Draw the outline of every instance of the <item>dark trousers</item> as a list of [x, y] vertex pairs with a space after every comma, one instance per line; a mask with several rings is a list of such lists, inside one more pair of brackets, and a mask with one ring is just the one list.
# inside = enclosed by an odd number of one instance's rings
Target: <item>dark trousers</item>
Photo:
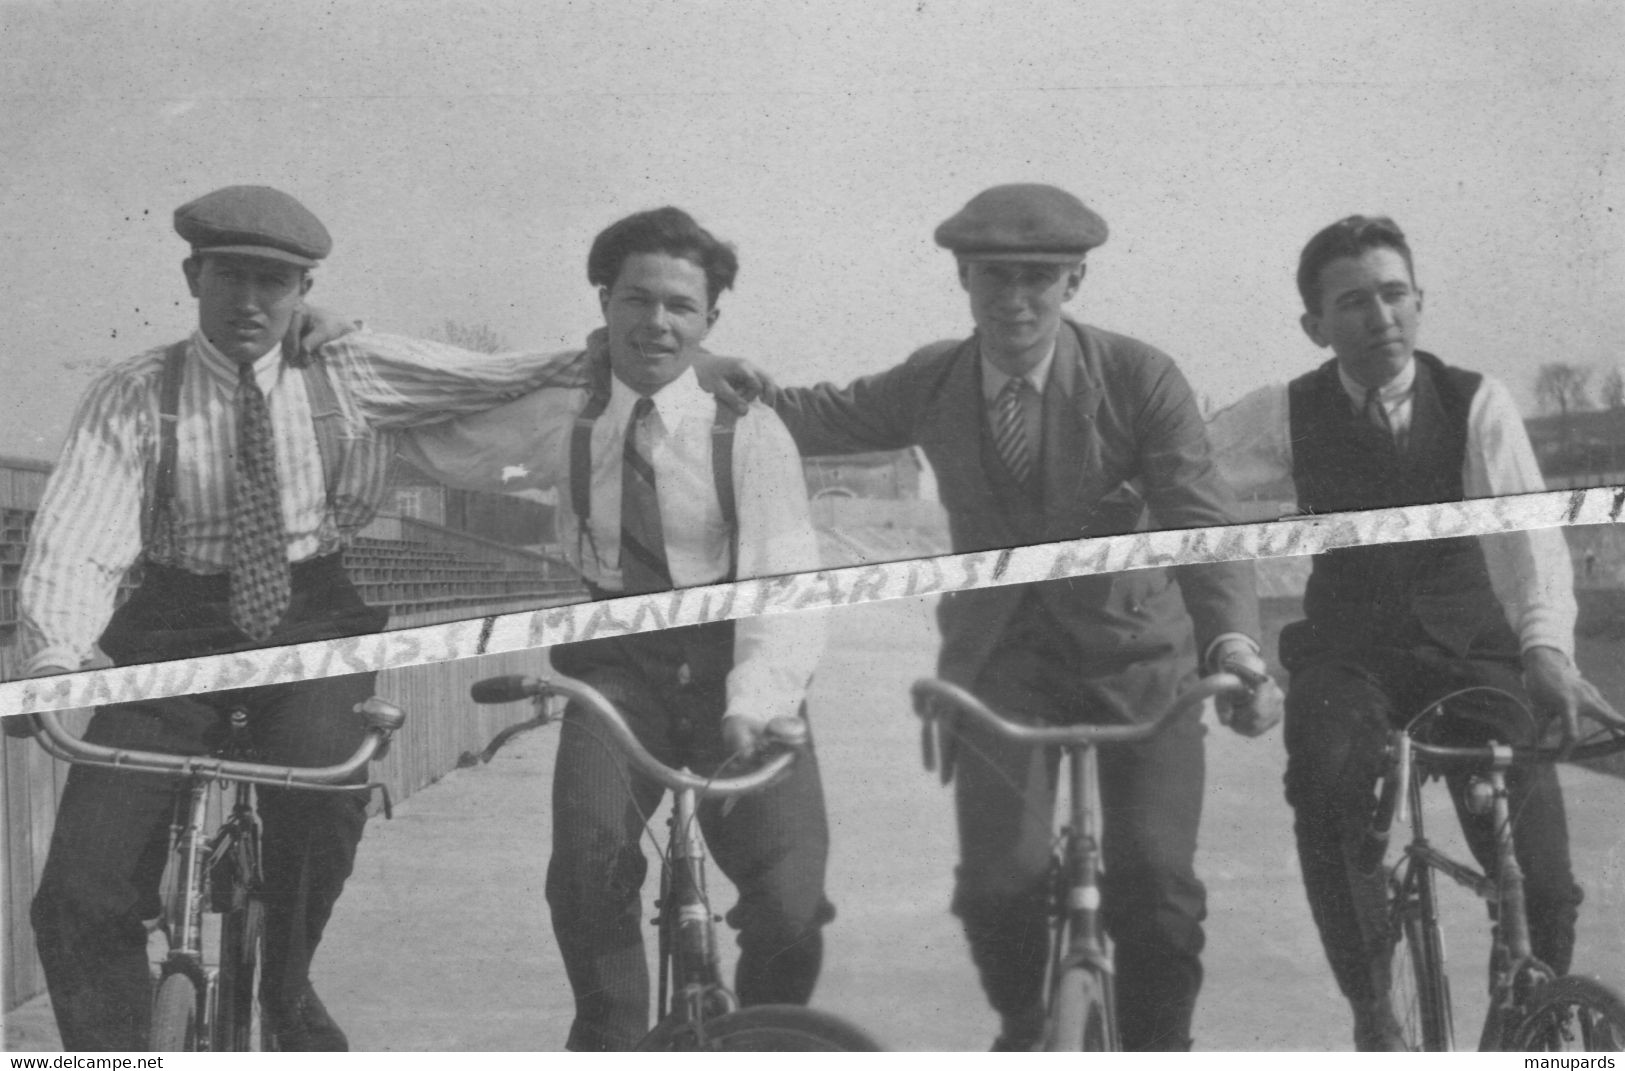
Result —
[[[69, 773], [31, 918], [63, 1044], [70, 1051], [143, 1050], [148, 1043], [151, 992], [144, 920], [156, 917], [177, 781], [161, 776], [75, 766]], [[236, 707], [247, 709], [255, 759], [268, 763], [317, 766], [342, 761], [359, 745], [364, 729], [349, 709], [373, 693], [375, 674], [367, 674], [100, 707], [86, 730], [86, 738], [101, 745], [184, 754], [207, 754], [224, 742], [221, 714]], [[258, 799], [263, 828], [266, 923], [263, 990], [272, 1000], [307, 981], [310, 960], [350, 870], [365, 818], [363, 799], [347, 795], [261, 788]], [[149, 566], [148, 580], [117, 617], [102, 642], [123, 664], [245, 646], [242, 636], [223, 621], [223, 578], [174, 576]], [[269, 642], [286, 643], [375, 629], [379, 617], [359, 602], [333, 558], [314, 567], [295, 569], [295, 597], [284, 626]], [[161, 626], [185, 619], [185, 634]]]
[[[553, 787], [553, 852], [546, 881], [553, 926], [576, 1001], [576, 1014], [566, 1046], [574, 1050], [630, 1049], [650, 1027], [650, 986], [643, 945], [641, 891], [647, 867], [640, 838], [664, 790], [638, 773], [588, 713], [571, 706], [563, 721]], [[720, 802], [701, 802], [698, 819], [713, 859], [739, 890], [739, 901], [727, 914], [727, 922], [740, 931], [736, 991], [743, 1004], [808, 1002], [823, 960], [821, 928], [834, 914], [823, 893], [829, 832], [816, 756], [809, 746], [786, 779], [764, 791], [738, 798], [729, 809]], [[554, 666], [595, 686], [620, 709], [646, 748], [665, 764], [710, 774], [725, 761], [718, 725], [725, 706], [724, 679], [701, 671], [685, 685], [675, 676], [682, 660], [668, 657], [670, 634], [580, 644], [554, 653]]]
[[[1294, 811], [1298, 853], [1311, 909], [1338, 985], [1349, 1000], [1364, 1003], [1388, 992], [1393, 935], [1388, 932], [1384, 868], [1362, 869], [1358, 854], [1372, 815], [1374, 787], [1382, 771], [1388, 727], [1402, 725], [1438, 698], [1463, 687], [1484, 684], [1524, 697], [1520, 668], [1514, 660], [1460, 660], [1435, 649], [1370, 649], [1294, 667], [1286, 707], [1286, 796]], [[1516, 837], [1516, 856], [1524, 872], [1533, 953], [1561, 974], [1571, 962], [1580, 892], [1573, 879], [1564, 806], [1554, 768], [1542, 766], [1510, 769], [1507, 779]], [[1489, 695], [1469, 695], [1448, 704], [1455, 716], [1441, 726], [1440, 743], [1522, 742], [1528, 720], [1509, 703]], [[1496, 857], [1492, 817], [1470, 815], [1462, 798], [1469, 776], [1461, 773], [1446, 778], [1466, 839], [1479, 864], [1492, 873]]]
[[[1193, 870], [1205, 775], [1204, 728], [1195, 713], [1145, 743], [1105, 748], [1099, 761], [1103, 827], [1103, 918], [1115, 946], [1118, 1008], [1125, 1047], [1132, 1050], [1187, 1049], [1196, 998], [1201, 984], [1205, 889]], [[954, 900], [991, 1005], [1008, 1021], [1036, 1026], [1041, 1015], [1043, 978], [1049, 949], [1047, 899], [1059, 755], [1008, 743], [970, 727], [959, 740], [955, 795], [962, 852]], [[1028, 621], [1014, 625], [979, 676], [973, 692], [1000, 713], [1031, 723], [1076, 723], [1092, 720], [1076, 699], [1076, 662], [1061, 647], [1059, 626], [1047, 627], [1040, 605], [1030, 600], [1020, 612]]]

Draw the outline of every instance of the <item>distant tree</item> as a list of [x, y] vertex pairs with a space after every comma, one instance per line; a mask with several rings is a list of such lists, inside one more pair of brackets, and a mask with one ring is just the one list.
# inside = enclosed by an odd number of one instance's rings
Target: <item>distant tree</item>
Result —
[[1541, 365], [1537, 373], [1534, 386], [1537, 402], [1544, 408], [1566, 418], [1572, 411], [1586, 408], [1589, 404], [1588, 389], [1592, 368], [1561, 362], [1550, 362]]
[[438, 327], [429, 328], [426, 337], [468, 350], [489, 353], [501, 352], [510, 348], [503, 336], [486, 324], [471, 324], [448, 318]]
[[1599, 388], [1598, 402], [1602, 407], [1612, 410], [1625, 409], [1625, 369], [1615, 364], [1605, 375]]

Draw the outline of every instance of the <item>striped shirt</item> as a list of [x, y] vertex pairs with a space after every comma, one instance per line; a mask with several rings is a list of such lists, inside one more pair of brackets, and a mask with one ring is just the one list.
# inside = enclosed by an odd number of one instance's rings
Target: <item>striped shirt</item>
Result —
[[[290, 562], [334, 552], [371, 520], [386, 494], [388, 469], [401, 431], [510, 400], [546, 381], [554, 364], [548, 354], [478, 354], [435, 343], [401, 340], [382, 356], [366, 346], [369, 332], [359, 331], [321, 350], [340, 409], [342, 465], [330, 506], [304, 375], [274, 350], [255, 362], [254, 373], [270, 407]], [[156, 482], [161, 378], [168, 346], [123, 361], [94, 380], [79, 406], [32, 529], [20, 586], [20, 651], [29, 672], [48, 667], [75, 669], [85, 660], [111, 615], [118, 583], [147, 547], [141, 523]], [[198, 332], [189, 339], [178, 411], [176, 473], [170, 508], [176, 540], [161, 562], [205, 575], [228, 569], [233, 457], [236, 445], [236, 366]]]
[[[621, 591], [620, 546], [622, 451], [638, 393], [612, 377], [610, 403], [593, 425], [591, 439], [590, 518], [585, 532], [569, 506], [571, 431], [587, 400], [586, 362], [605, 359], [602, 330], [589, 337], [587, 350], [560, 355], [579, 372], [572, 383], [561, 373], [554, 385], [489, 411], [416, 431], [402, 443], [405, 456], [426, 472], [453, 486], [527, 496], [559, 490], [562, 537], [589, 581], [611, 592]], [[711, 452], [716, 404], [689, 370], [651, 396], [655, 409], [648, 419], [649, 459], [655, 471], [666, 556], [674, 583], [679, 589], [718, 582], [728, 573], [730, 535], [716, 491]], [[734, 486], [738, 517], [738, 577], [751, 578], [817, 570], [820, 562], [799, 455], [786, 427], [771, 410], [756, 404], [735, 425]], [[826, 625], [820, 612], [755, 616], [736, 622], [733, 667], [727, 679], [727, 713], [759, 722], [796, 714], [823, 649]], [[386, 345], [401, 341], [376, 335], [373, 341]]]

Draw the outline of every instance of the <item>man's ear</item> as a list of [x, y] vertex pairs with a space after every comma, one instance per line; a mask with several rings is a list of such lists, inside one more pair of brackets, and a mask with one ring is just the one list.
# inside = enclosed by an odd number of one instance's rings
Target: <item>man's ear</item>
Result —
[[1086, 275], [1087, 267], [1086, 261], [1080, 261], [1076, 267], [1069, 270], [1067, 277], [1067, 283], [1064, 300], [1069, 300], [1076, 295]]
[[1324, 348], [1329, 345], [1321, 331], [1321, 319], [1317, 314], [1306, 312], [1300, 318], [1300, 324], [1306, 335], [1319, 347]]
[[200, 297], [199, 286], [199, 279], [202, 265], [200, 259], [194, 256], [183, 260], [182, 264], [183, 272], [187, 281], [190, 294], [194, 298]]
[[963, 259], [956, 258], [956, 264], [958, 279], [962, 288], [968, 290], [968, 263]]
[[603, 286], [599, 286], [598, 291], [601, 313], [607, 323], [608, 317], [608, 308], [610, 296], [608, 287]]
[[313, 285], [314, 279], [312, 275], [308, 273], [303, 273], [300, 288], [300, 297], [302, 301], [307, 296]]
[[720, 316], [721, 310], [719, 306], [714, 305], [707, 311], [707, 324], [706, 328], [707, 334], [714, 327]]

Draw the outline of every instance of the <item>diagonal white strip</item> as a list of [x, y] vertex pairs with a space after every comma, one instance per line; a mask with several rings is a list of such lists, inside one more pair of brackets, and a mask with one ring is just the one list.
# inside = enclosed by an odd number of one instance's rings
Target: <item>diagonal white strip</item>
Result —
[[1625, 487], [1603, 487], [1309, 517], [1234, 526], [1137, 533], [782, 576], [543, 609], [357, 637], [193, 659], [0, 683], [0, 716], [261, 685], [445, 661], [690, 624], [1162, 566], [1307, 555], [1345, 547], [1591, 524], [1620, 523], [1625, 509]]

